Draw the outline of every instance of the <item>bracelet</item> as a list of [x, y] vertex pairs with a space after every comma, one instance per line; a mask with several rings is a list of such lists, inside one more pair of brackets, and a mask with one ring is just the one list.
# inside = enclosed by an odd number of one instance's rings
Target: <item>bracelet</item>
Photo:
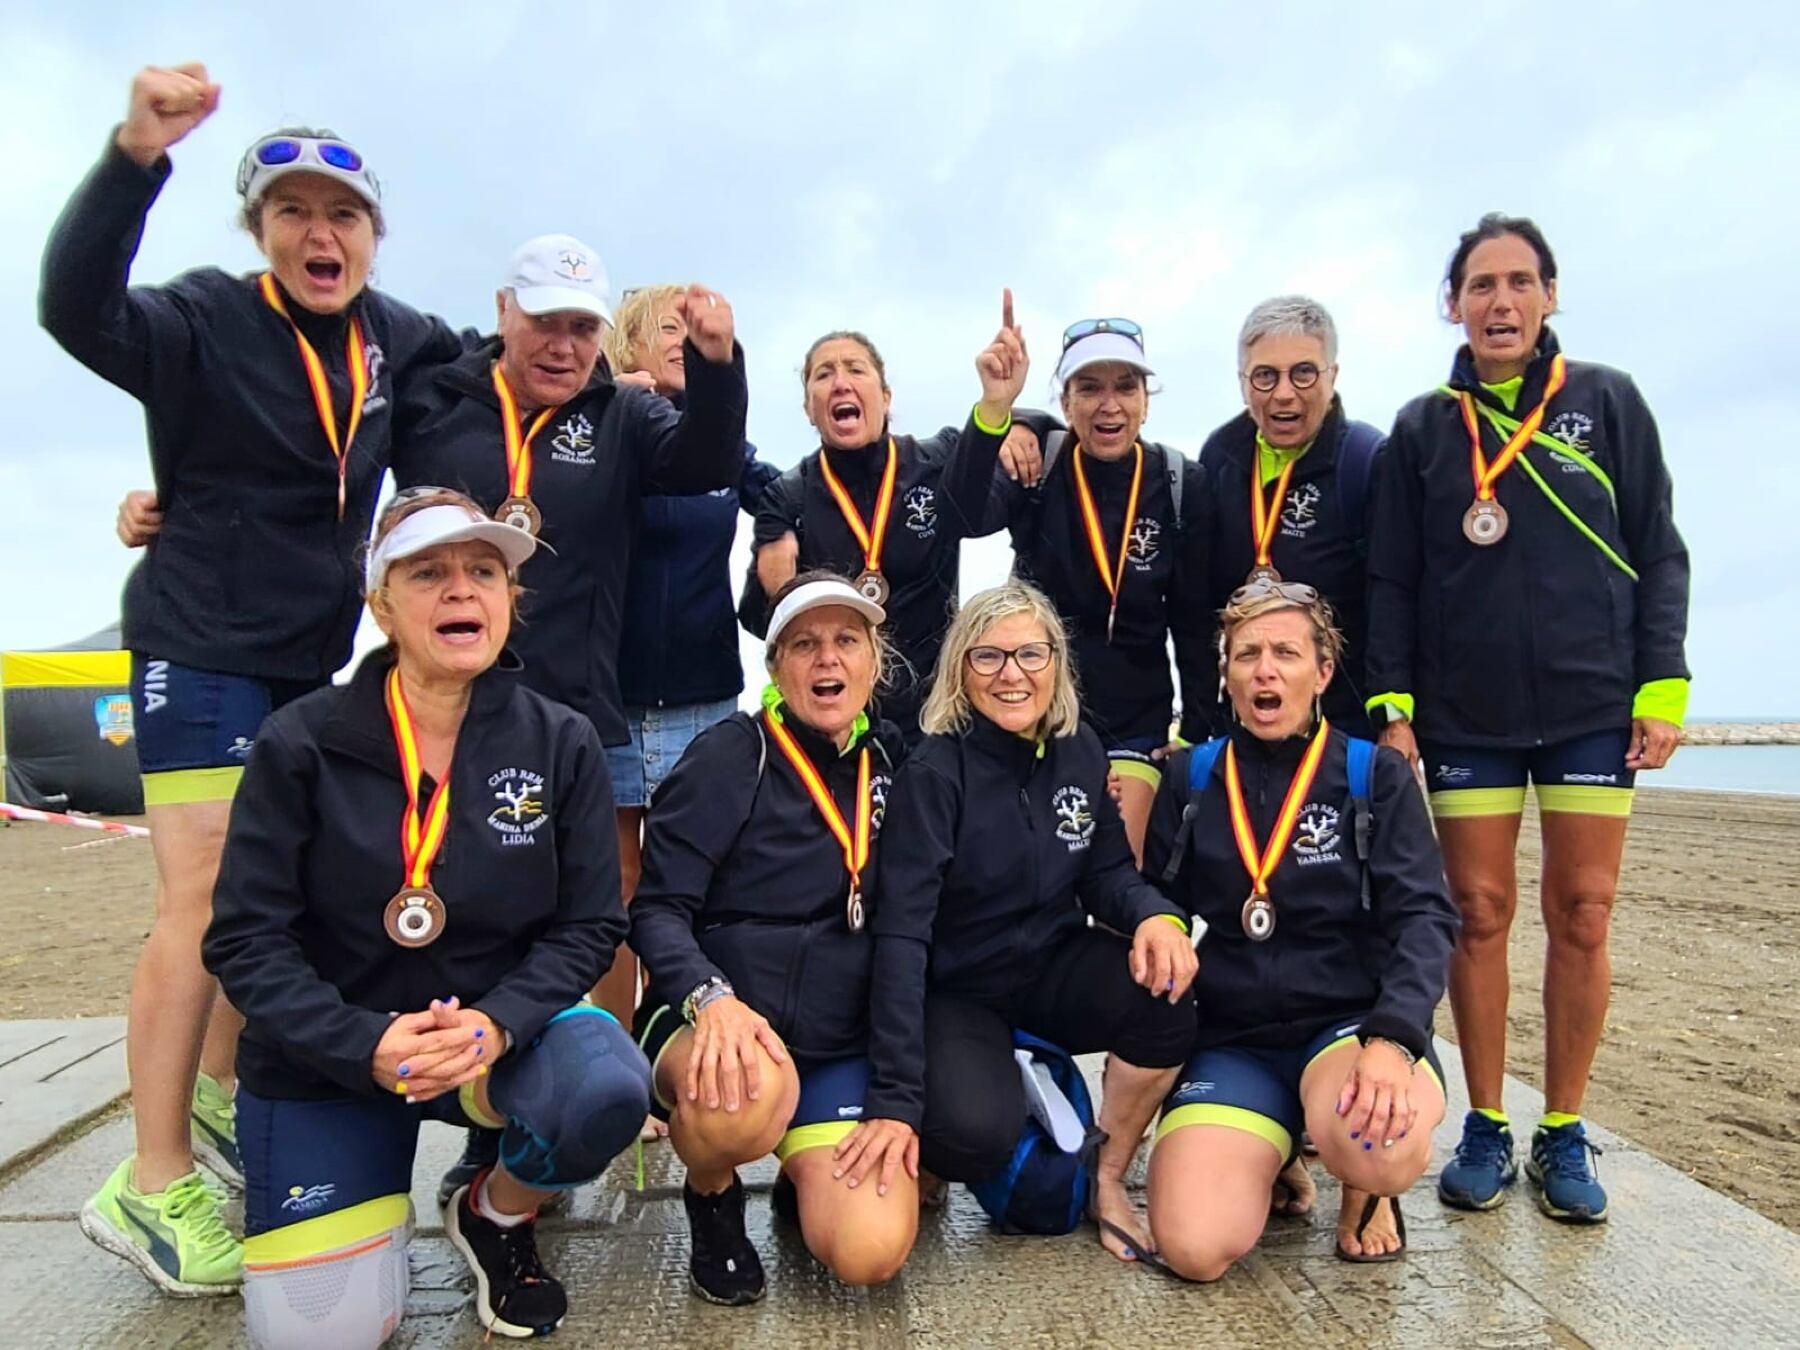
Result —
[[695, 987], [684, 1000], [681, 1009], [683, 1020], [690, 1025], [695, 1023], [698, 1013], [711, 1003], [728, 996], [736, 996], [733, 986], [721, 976], [712, 976]]
[[1391, 1038], [1383, 1036], [1371, 1036], [1364, 1042], [1365, 1046], [1379, 1042], [1390, 1046], [1403, 1056], [1410, 1067], [1415, 1066], [1419, 1057], [1406, 1046]]

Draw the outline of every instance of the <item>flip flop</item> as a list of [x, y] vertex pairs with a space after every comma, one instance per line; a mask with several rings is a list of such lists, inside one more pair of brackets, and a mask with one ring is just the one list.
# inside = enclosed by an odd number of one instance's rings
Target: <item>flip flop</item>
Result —
[[1381, 1201], [1386, 1198], [1392, 1204], [1396, 1230], [1401, 1245], [1390, 1252], [1374, 1255], [1348, 1253], [1340, 1243], [1334, 1243], [1335, 1253], [1339, 1259], [1350, 1263], [1369, 1264], [1390, 1263], [1402, 1258], [1406, 1251], [1406, 1229], [1399, 1196], [1387, 1197], [1371, 1194], [1368, 1199], [1354, 1235], [1360, 1242]]
[[1138, 1264], [1176, 1279], [1180, 1278], [1160, 1257], [1157, 1253], [1141, 1248], [1138, 1239], [1129, 1232], [1089, 1209], [1088, 1217], [1102, 1233], [1120, 1242], [1131, 1257], [1129, 1264]]

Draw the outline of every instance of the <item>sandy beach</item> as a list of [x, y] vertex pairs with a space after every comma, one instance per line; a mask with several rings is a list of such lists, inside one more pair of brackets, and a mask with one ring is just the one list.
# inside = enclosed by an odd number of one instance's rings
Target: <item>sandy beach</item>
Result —
[[[1640, 792], [1613, 933], [1615, 1001], [1588, 1104], [1590, 1113], [1681, 1169], [1793, 1230], [1800, 1228], [1800, 999], [1799, 883], [1792, 873], [1792, 851], [1800, 839], [1800, 798], [1652, 790]], [[0, 1018], [122, 1015], [130, 973], [153, 909], [152, 854], [142, 839], [90, 844], [91, 835], [71, 828], [24, 823], [0, 828], [0, 924], [12, 939], [0, 962]], [[1521, 856], [1521, 910], [1513, 945], [1512, 1072], [1540, 1087], [1542, 926], [1535, 916], [1537, 828], [1528, 814]]]

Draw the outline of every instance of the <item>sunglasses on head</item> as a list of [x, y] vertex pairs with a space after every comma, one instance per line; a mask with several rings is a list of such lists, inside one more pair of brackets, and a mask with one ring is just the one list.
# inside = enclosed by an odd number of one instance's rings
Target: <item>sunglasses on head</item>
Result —
[[1064, 351], [1081, 339], [1103, 333], [1116, 333], [1129, 339], [1141, 349], [1143, 348], [1143, 331], [1141, 326], [1133, 321], [1121, 318], [1103, 318], [1078, 321], [1064, 331], [1062, 346]]
[[301, 159], [309, 145], [313, 148], [318, 159], [326, 165], [350, 173], [360, 172], [365, 165], [362, 156], [351, 147], [340, 142], [307, 138], [280, 137], [258, 144], [253, 153], [257, 162], [266, 167], [275, 167], [296, 162]]
[[1312, 586], [1302, 583], [1281, 581], [1265, 577], [1260, 577], [1246, 583], [1233, 592], [1228, 602], [1231, 607], [1272, 597], [1278, 597], [1296, 605], [1309, 606], [1316, 604], [1319, 599], [1318, 591]]

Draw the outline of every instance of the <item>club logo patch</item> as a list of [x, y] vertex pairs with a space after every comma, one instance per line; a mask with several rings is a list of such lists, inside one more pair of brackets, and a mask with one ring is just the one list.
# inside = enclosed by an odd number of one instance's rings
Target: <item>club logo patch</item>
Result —
[[554, 461], [583, 466], [591, 466], [594, 462], [593, 425], [584, 414], [576, 413], [562, 423], [551, 443], [551, 457]]
[[1291, 488], [1279, 517], [1284, 535], [1303, 537], [1317, 524], [1321, 491], [1315, 482], [1305, 482]]
[[1297, 820], [1291, 847], [1299, 865], [1304, 866], [1340, 861], [1340, 812], [1336, 807], [1310, 801], [1302, 809]]
[[1050, 802], [1057, 819], [1055, 836], [1066, 843], [1070, 852], [1082, 851], [1089, 846], [1095, 827], [1095, 821], [1090, 808], [1090, 801], [1086, 792], [1078, 786], [1067, 785], [1055, 790]]
[[937, 510], [934, 488], [925, 484], [919, 484], [908, 491], [902, 500], [906, 513], [905, 521], [907, 528], [920, 538], [931, 538], [935, 533]]
[[508, 846], [535, 845], [535, 833], [551, 819], [546, 809], [543, 777], [534, 771], [509, 767], [491, 775], [487, 781], [497, 805], [490, 814], [487, 822], [501, 837], [502, 844]]
[[1161, 522], [1151, 517], [1139, 516], [1134, 524], [1127, 545], [1127, 556], [1136, 571], [1147, 571], [1155, 560], [1160, 556], [1163, 527]]
[[379, 344], [369, 341], [365, 343], [365, 362], [367, 370], [367, 393], [362, 408], [362, 415], [366, 416], [387, 406], [387, 400], [380, 392], [380, 381], [385, 365], [385, 354]]
[[1546, 434], [1585, 454], [1590, 447], [1593, 419], [1581, 411], [1565, 410], [1557, 413], [1545, 426]]
[[872, 776], [870, 782], [871, 818], [871, 835], [878, 835], [882, 826], [892, 781], [891, 776], [884, 773], [879, 773]]

